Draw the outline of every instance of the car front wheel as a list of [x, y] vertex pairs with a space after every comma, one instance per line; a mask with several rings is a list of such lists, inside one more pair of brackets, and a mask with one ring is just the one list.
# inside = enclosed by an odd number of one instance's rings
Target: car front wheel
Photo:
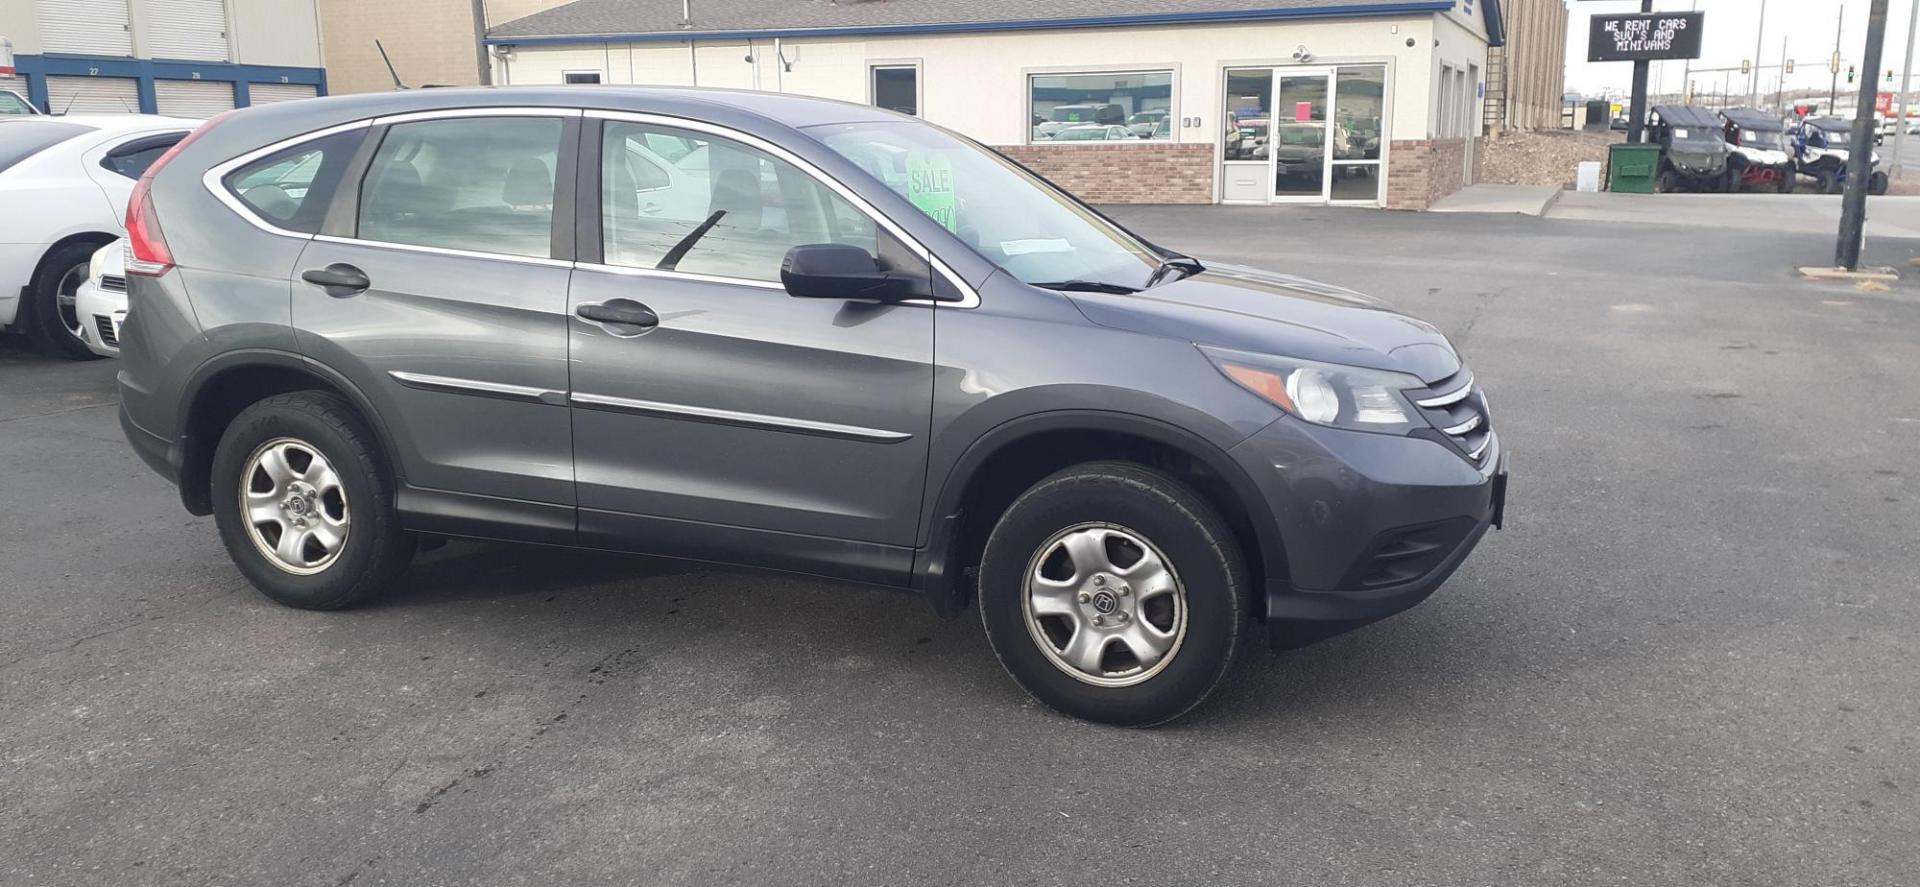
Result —
[[990, 643], [1006, 670], [1036, 699], [1065, 714], [1122, 726], [1150, 726], [1175, 719], [1201, 703], [1223, 679], [1235, 657], [1248, 611], [1246, 571], [1235, 538], [1215, 510], [1186, 484], [1159, 472], [1132, 463], [1096, 462], [1067, 468], [1039, 482], [1012, 502], [988, 538], [979, 571], [981, 617]]
[[214, 514], [226, 549], [243, 574], [266, 596], [286, 606], [327, 611], [360, 603], [382, 590], [405, 568], [414, 550], [414, 539], [400, 529], [393, 507], [393, 483], [375, 449], [373, 437], [350, 406], [335, 395], [319, 391], [303, 391], [269, 397], [246, 408], [230, 423], [215, 452], [212, 473]]

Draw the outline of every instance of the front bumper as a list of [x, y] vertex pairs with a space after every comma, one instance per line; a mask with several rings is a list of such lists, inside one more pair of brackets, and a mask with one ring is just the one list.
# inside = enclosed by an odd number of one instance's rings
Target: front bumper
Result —
[[1491, 527], [1498, 527], [1504, 518], [1507, 478], [1506, 455], [1496, 434], [1479, 463], [1437, 441], [1330, 429], [1284, 418], [1234, 449], [1233, 456], [1260, 487], [1279, 524], [1286, 564], [1268, 564], [1263, 613], [1273, 644], [1283, 648], [1298, 647], [1360, 627], [1420, 604], [1448, 579]]

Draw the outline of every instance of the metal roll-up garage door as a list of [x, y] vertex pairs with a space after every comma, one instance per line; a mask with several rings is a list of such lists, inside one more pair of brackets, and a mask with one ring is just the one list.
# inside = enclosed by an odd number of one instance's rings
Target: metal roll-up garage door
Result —
[[118, 56], [132, 56], [132, 44], [128, 0], [36, 0], [35, 5], [39, 21], [40, 50], [44, 52]]
[[136, 113], [140, 111], [138, 81], [131, 78], [62, 76], [48, 76], [46, 80], [48, 97], [48, 111], [55, 114], [68, 113]]
[[193, 118], [208, 118], [234, 107], [233, 83], [221, 81], [155, 80], [156, 111], [163, 115]]
[[261, 105], [316, 97], [317, 93], [316, 87], [311, 85], [270, 83], [255, 82], [249, 85], [251, 105]]
[[164, 4], [147, 3], [143, 17], [143, 32], [146, 43], [146, 52], [156, 59], [226, 61], [229, 57], [225, 0], [172, 0]]

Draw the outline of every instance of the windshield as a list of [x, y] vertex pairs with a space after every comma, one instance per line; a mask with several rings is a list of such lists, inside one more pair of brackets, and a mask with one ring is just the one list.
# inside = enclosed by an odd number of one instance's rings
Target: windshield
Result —
[[1784, 132], [1757, 130], [1743, 127], [1740, 132], [1742, 146], [1762, 149], [1787, 151]]
[[868, 172], [1014, 277], [1028, 283], [1089, 281], [1142, 288], [1161, 258], [1145, 244], [999, 155], [931, 126], [912, 122], [864, 122], [815, 126], [808, 130], [830, 149]]
[[93, 131], [91, 126], [34, 117], [19, 117], [0, 124], [0, 173], [42, 150], [79, 135]]
[[1826, 144], [1831, 147], [1844, 147], [1849, 144], [1851, 132], [1844, 129], [1823, 129], [1821, 133], [1825, 136]]
[[1673, 140], [1676, 141], [1702, 145], [1724, 142], [1724, 135], [1718, 127], [1685, 127], [1675, 126], [1671, 131]]

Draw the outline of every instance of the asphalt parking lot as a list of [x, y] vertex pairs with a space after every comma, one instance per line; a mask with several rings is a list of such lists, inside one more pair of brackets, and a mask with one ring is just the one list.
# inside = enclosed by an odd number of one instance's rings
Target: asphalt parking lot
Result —
[[[0, 344], [0, 884], [1312, 884], [1905, 884], [1920, 870], [1920, 384], [1920, 286], [1873, 293], [1791, 279], [1789, 265], [1831, 260], [1832, 238], [1505, 217], [1203, 207], [1122, 209], [1129, 225], [1198, 255], [1302, 273], [1387, 297], [1449, 333], [1483, 381], [1514, 462], [1509, 519], [1432, 601], [1386, 623], [1294, 653], [1260, 652], [1206, 708], [1169, 728], [1134, 732], [1074, 722], [1033, 705], [998, 668], [973, 617], [943, 621], [909, 595], [669, 561], [459, 542], [420, 557], [398, 594], [361, 610], [326, 615], [275, 608], [246, 587], [215, 538], [126, 448], [115, 420], [112, 363], [61, 364]], [[1869, 258], [1904, 264], [1910, 243], [1877, 241]]]

